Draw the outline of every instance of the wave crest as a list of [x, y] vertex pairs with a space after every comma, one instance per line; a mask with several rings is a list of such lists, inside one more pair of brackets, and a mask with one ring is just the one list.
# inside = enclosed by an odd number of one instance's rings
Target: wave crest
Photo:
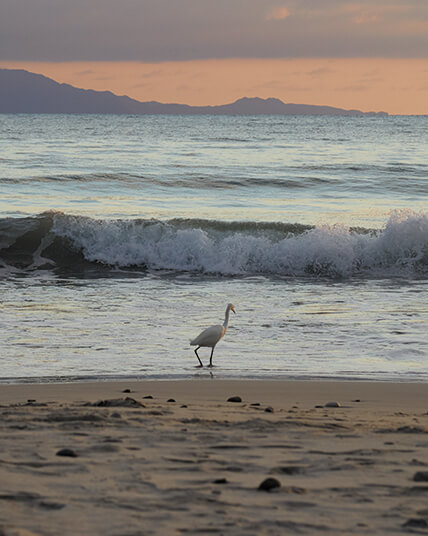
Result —
[[164, 222], [156, 220], [101, 220], [58, 213], [47, 213], [34, 218], [0, 220], [0, 262], [6, 266], [27, 270], [31, 269], [66, 268], [72, 271], [86, 266], [107, 270], [113, 267], [117, 269], [166, 270], [230, 276], [255, 274], [287, 276], [368, 277], [386, 277], [398, 275], [426, 277], [428, 273], [428, 214], [402, 210], [392, 212], [385, 228], [380, 230], [352, 229], [336, 225], [326, 225], [314, 227], [285, 223], [227, 222], [177, 219]]

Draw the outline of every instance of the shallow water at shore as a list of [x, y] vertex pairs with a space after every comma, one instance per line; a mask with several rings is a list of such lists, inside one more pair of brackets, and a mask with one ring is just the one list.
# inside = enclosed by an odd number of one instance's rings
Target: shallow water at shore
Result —
[[[427, 117], [352, 118], [324, 117], [25, 116], [0, 116], [0, 189], [0, 343], [2, 350], [0, 381], [138, 377], [157, 378], [212, 377], [380, 379], [402, 381], [428, 380], [426, 325], [428, 321], [426, 302], [428, 258], [427, 167], [426, 161]], [[188, 342], [206, 326], [222, 321], [227, 302], [233, 302], [238, 312], [214, 354], [214, 370], [195, 370], [196, 359]], [[210, 350], [200, 351], [205, 361]]]

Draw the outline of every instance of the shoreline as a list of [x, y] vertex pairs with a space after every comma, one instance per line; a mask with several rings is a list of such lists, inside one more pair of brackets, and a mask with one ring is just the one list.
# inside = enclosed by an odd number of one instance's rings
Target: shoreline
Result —
[[223, 400], [227, 393], [238, 394], [243, 398], [259, 397], [271, 404], [277, 404], [284, 407], [296, 400], [306, 404], [318, 404], [327, 398], [336, 398], [343, 401], [361, 400], [365, 399], [386, 408], [398, 407], [404, 405], [413, 409], [428, 409], [428, 383], [418, 382], [367, 381], [306, 380], [265, 380], [217, 379], [206, 378], [202, 379], [172, 380], [117, 380], [77, 382], [0, 384], [0, 404], [22, 403], [29, 399], [35, 399], [39, 401], [73, 402], [84, 399], [92, 401], [98, 399], [121, 395], [125, 389], [130, 389], [132, 394], [136, 397], [150, 394], [159, 398], [172, 395], [198, 402], [219, 401]]

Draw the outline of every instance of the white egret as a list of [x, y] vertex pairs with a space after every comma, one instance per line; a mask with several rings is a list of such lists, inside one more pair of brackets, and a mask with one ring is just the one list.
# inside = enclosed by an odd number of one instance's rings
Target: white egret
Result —
[[190, 345], [193, 346], [198, 346], [194, 351], [197, 357], [201, 367], [204, 367], [200, 359], [197, 351], [202, 347], [212, 347], [209, 367], [212, 367], [212, 359], [214, 350], [216, 345], [225, 334], [228, 326], [229, 318], [231, 309], [235, 314], [236, 312], [233, 303], [229, 303], [226, 309], [225, 315], [225, 319], [223, 325], [214, 325], [206, 329], [199, 334], [195, 339], [191, 340]]

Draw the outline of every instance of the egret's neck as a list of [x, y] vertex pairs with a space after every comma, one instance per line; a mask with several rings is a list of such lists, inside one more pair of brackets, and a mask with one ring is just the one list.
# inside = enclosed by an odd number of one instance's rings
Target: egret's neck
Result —
[[225, 320], [223, 326], [225, 330], [227, 329], [229, 320], [230, 313], [230, 309], [229, 306], [226, 310], [225, 315]]

